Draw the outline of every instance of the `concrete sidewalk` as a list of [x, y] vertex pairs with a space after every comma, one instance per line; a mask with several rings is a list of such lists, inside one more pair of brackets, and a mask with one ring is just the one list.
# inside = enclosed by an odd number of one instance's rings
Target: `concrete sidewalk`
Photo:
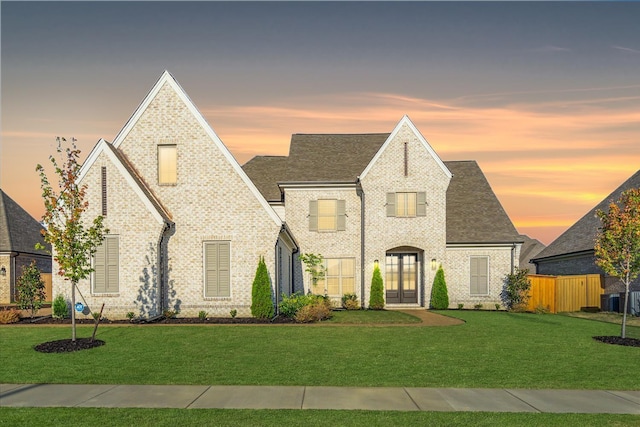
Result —
[[62, 384], [0, 384], [0, 406], [25, 407], [115, 407], [140, 408], [206, 408], [251, 409], [339, 409], [417, 411], [480, 411], [503, 412], [593, 413], [640, 414], [640, 391], [566, 390], [488, 389], [387, 387], [257, 386], [140, 385], [84, 385]]

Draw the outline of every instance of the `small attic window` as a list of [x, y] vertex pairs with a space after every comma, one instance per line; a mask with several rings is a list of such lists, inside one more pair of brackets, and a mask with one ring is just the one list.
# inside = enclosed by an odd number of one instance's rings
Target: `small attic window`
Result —
[[158, 145], [158, 183], [161, 185], [175, 185], [177, 182], [177, 149], [176, 145]]

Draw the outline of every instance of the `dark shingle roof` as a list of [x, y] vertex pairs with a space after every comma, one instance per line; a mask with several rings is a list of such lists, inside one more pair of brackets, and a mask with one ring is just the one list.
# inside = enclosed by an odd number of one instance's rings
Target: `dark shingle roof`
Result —
[[525, 235], [521, 235], [522, 240], [524, 240], [520, 253], [519, 263], [519, 267], [521, 270], [528, 269], [531, 274], [536, 273], [536, 266], [529, 261], [538, 255], [543, 249], [544, 251], [545, 245], [536, 239], [533, 239]]
[[298, 181], [334, 181], [338, 182], [355, 181], [390, 135], [389, 133], [379, 133], [375, 134], [292, 134], [289, 156], [288, 169], [288, 176]]
[[287, 167], [288, 157], [284, 156], [255, 156], [242, 166], [244, 171], [250, 178], [267, 201], [271, 202], [281, 200], [281, 192], [276, 182], [288, 181], [287, 174]]
[[573, 253], [593, 250], [596, 236], [601, 223], [599, 219], [596, 215], [597, 210], [608, 211], [608, 207], [610, 203], [615, 201], [620, 197], [621, 193], [629, 189], [640, 187], [640, 170], [639, 170], [586, 214], [572, 226], [557, 238], [544, 250], [537, 255], [535, 260]]
[[[322, 181], [339, 182], [355, 182], [388, 137], [389, 133], [379, 134], [293, 134], [289, 156], [261, 156], [253, 158], [242, 167], [265, 198], [270, 201], [280, 200], [280, 193], [277, 183], [289, 181], [306, 182]], [[479, 167], [475, 161], [444, 162], [453, 175], [447, 194], [447, 243], [495, 243], [522, 241]]]
[[44, 227], [37, 221], [3, 191], [0, 188], [0, 251], [28, 253], [32, 254], [49, 255], [43, 250], [35, 250], [36, 243], [40, 243], [48, 250], [50, 250], [50, 245], [45, 243], [40, 231]]
[[446, 215], [447, 235], [447, 243], [497, 243], [518, 242], [522, 240], [494, 193], [480, 168], [475, 161], [450, 161], [444, 163], [453, 175], [447, 191]]

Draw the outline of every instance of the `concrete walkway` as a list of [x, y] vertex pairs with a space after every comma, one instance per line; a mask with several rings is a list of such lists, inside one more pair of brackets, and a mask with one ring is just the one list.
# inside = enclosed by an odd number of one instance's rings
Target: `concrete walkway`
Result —
[[100, 407], [153, 408], [297, 409], [341, 409], [413, 411], [480, 411], [503, 412], [593, 413], [640, 414], [640, 391], [566, 390], [488, 389], [376, 387], [268, 386], [130, 385], [20, 384], [0, 384], [0, 406], [24, 407]]

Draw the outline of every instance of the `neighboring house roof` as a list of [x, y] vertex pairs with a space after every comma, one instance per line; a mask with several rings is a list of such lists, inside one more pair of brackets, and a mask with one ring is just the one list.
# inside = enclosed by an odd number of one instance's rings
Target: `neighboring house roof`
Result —
[[520, 253], [519, 263], [519, 267], [521, 270], [528, 269], [531, 274], [536, 273], [536, 268], [534, 264], [530, 263], [531, 258], [532, 259], [546, 247], [545, 245], [536, 239], [533, 239], [525, 235], [520, 236], [524, 241]]
[[50, 255], [44, 250], [36, 250], [34, 246], [38, 243], [42, 244], [47, 250], [50, 250], [50, 245], [45, 243], [42, 235], [40, 231], [44, 229], [41, 224], [37, 221], [3, 191], [0, 188], [0, 252], [16, 252], [43, 255]]
[[522, 242], [519, 234], [494, 193], [479, 166], [475, 161], [450, 161], [444, 163], [453, 175], [447, 190], [446, 213], [446, 224], [447, 244], [464, 243], [499, 243]]
[[608, 211], [609, 204], [617, 200], [623, 192], [629, 189], [640, 187], [640, 170], [639, 170], [586, 214], [572, 226], [557, 238], [533, 259], [534, 262], [545, 259], [575, 253], [589, 251], [593, 251], [596, 237], [601, 223], [596, 214], [596, 210]]
[[[256, 156], [242, 167], [268, 201], [280, 201], [280, 190], [277, 183], [289, 181], [306, 182], [355, 182], [391, 134], [294, 134], [292, 137], [289, 157], [279, 156]], [[444, 166], [454, 174], [447, 191], [447, 243], [505, 243], [522, 241], [508, 216], [492, 190], [484, 175], [475, 161], [444, 162]]]

